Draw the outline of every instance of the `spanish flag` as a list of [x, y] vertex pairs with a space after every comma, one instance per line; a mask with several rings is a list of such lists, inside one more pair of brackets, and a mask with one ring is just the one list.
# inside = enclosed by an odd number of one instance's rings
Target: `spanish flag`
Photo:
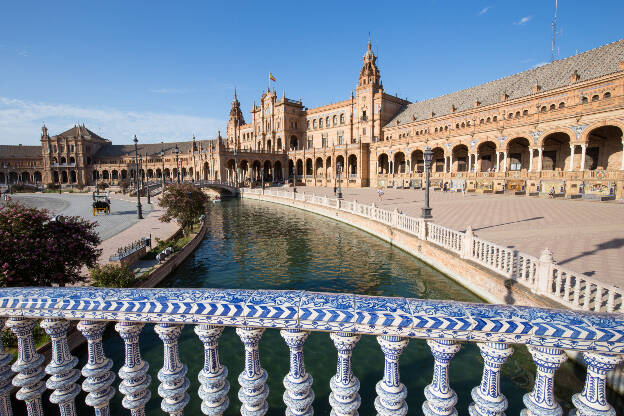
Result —
[[276, 82], [276, 78], [270, 73], [269, 74], [269, 79], [274, 82]]

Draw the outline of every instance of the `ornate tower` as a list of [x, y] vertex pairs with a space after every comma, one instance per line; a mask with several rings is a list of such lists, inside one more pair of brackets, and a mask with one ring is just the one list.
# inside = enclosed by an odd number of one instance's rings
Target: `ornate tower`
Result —
[[363, 57], [363, 66], [360, 73], [359, 82], [360, 87], [368, 85], [372, 85], [375, 90], [379, 88], [380, 84], [380, 73], [376, 63], [377, 58], [372, 51], [371, 46], [371, 41], [369, 36], [368, 48]]
[[240, 144], [239, 135], [239, 127], [245, 124], [244, 117], [240, 107], [240, 103], [237, 98], [237, 94], [235, 89], [234, 94], [234, 98], [232, 102], [229, 119], [227, 127], [227, 145], [232, 147], [239, 148]]

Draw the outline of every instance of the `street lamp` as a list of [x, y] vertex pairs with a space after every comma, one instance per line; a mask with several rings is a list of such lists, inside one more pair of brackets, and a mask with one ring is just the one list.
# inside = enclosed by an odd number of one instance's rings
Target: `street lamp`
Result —
[[235, 146], [233, 151], [234, 161], [234, 171], [233, 173], [234, 187], [237, 187], [238, 185], [238, 180], [237, 161], [237, 151]]
[[343, 197], [341, 189], [341, 175], [342, 165], [339, 161], [336, 166], [337, 170], [337, 180], [338, 184], [337, 191], [337, 197], [338, 199], [342, 199]]
[[296, 187], [297, 177], [297, 168], [296, 163], [293, 163], [293, 193], [296, 193], [297, 191]]
[[174, 152], [176, 156], [176, 169], [177, 183], [180, 184], [180, 178], [179, 159], [179, 149], [177, 145], [177, 143], [174, 149]]
[[135, 180], [137, 195], [137, 219], [143, 219], [142, 212], [142, 208], [140, 198], [140, 194], [138, 172], [139, 168], [138, 159], [138, 140], [135, 134], [133, 140], [135, 147]]
[[432, 219], [431, 210], [432, 210], [429, 205], [430, 176], [430, 171], [433, 154], [431, 149], [428, 145], [423, 152], [424, 156], [425, 180], [426, 184], [425, 191], [425, 205], [422, 209], [422, 219]]
[[263, 191], [264, 189], [264, 168], [261, 168], [261, 185]]
[[[162, 162], [162, 169], [161, 173], [162, 185], [162, 192], [164, 192], [165, 184], [165, 179], [164, 172], [165, 168], [164, 159], [165, 152], [164, 151], [164, 147], [161, 147], [161, 151], [160, 154]], [[163, 144], [165, 143], [161, 142], [161, 146], [165, 145]]]
[[147, 203], [150, 204], [151, 204], [150, 195], [150, 184], [149, 177], [147, 177], [147, 173], [149, 170], [148, 166], [149, 158], [148, 154], [146, 152], [145, 167], [145, 178], [146, 178], [145, 182], [147, 195]]

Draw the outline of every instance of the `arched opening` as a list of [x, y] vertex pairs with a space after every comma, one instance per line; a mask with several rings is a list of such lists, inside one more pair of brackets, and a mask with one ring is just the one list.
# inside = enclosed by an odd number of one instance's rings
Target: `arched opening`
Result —
[[468, 146], [461, 144], [453, 147], [452, 152], [452, 156], [453, 162], [452, 171], [457, 172], [468, 172]]
[[261, 168], [262, 170], [261, 162], [258, 160], [254, 160], [252, 163], [252, 180], [255, 181], [260, 181], [261, 179]]
[[336, 166], [337, 172], [339, 169], [341, 173], [344, 174], [345, 167], [344, 158], [342, 155], [340, 155], [336, 157]]
[[296, 163], [296, 172], [297, 176], [303, 176], [303, 161], [300, 159], [298, 159]]
[[420, 173], [424, 172], [424, 155], [422, 150], [414, 150], [411, 154], [410, 158], [411, 162], [411, 168], [412, 172], [415, 172]]
[[[147, 172], [147, 178], [149, 179], [153, 179], [154, 175], [154, 173], [152, 169], [148, 169]], [[113, 179], [115, 179], [114, 177]]]
[[116, 170], [112, 170], [111, 175], [112, 179], [114, 180], [118, 180], [118, 171]]
[[204, 162], [203, 167], [203, 178], [204, 180], [208, 180], [209, 178], [210, 171], [208, 162]]
[[30, 183], [30, 174], [27, 172], [22, 172], [21, 177], [21, 182], [26, 183]]
[[479, 171], [484, 172], [489, 172], [495, 170], [496, 160], [496, 144], [491, 141], [482, 142], [477, 148], [478, 160], [477, 167]]
[[75, 170], [72, 170], [70, 173], [70, 183], [76, 183], [77, 181], [77, 175]]
[[618, 126], [606, 125], [592, 130], [587, 137], [587, 144], [584, 168], [590, 170], [619, 170], [622, 163], [622, 131]]
[[273, 181], [274, 174], [273, 171], [271, 162], [269, 160], [265, 161], [263, 166], [264, 170], [263, 172], [264, 174], [264, 180], [269, 182]]
[[327, 178], [330, 178], [331, 176], [332, 170], [331, 172], [332, 165], [332, 161], [331, 156], [330, 156], [326, 158], [325, 165], [325, 174]]
[[315, 174], [318, 176], [322, 176], [323, 174], [323, 160], [321, 157], [317, 157], [315, 161]]
[[66, 158], [65, 157], [61, 157], [60, 160], [60, 164], [64, 165], [68, 162], [66, 162]]
[[[35, 183], [39, 183], [42, 182], [42, 175], [40, 171], [35, 171], [34, 176]], [[2, 182], [1, 180], [0, 183]]]
[[389, 170], [389, 163], [388, 156], [386, 153], [382, 153], [382, 154], [378, 156], [378, 174], [388, 174]]
[[66, 171], [62, 171], [61, 174], [61, 180], [64, 184], [68, 183], [68, 175]]
[[394, 174], [402, 174], [406, 173], [406, 165], [405, 156], [403, 152], [398, 152], [394, 154]]
[[298, 150], [299, 148], [298, 140], [297, 136], [293, 135], [290, 139], [290, 149], [293, 150]]
[[444, 172], [445, 164], [445, 156], [444, 149], [440, 147], [437, 147], [432, 150], [433, 152], [432, 160], [433, 162], [432, 169], [430, 170], [437, 172]]
[[121, 171], [121, 179], [123, 180], [127, 179], [128, 173], [127, 175], [127, 170], [123, 169]]
[[517, 137], [510, 141], [507, 146], [508, 158], [508, 170], [513, 171], [528, 170], [529, 167], [530, 151], [529, 147], [530, 143], [528, 139], [523, 137]]
[[566, 163], [570, 156], [570, 138], [568, 134], [561, 132], [557, 132], [550, 134], [543, 140], [542, 170], [553, 170], [564, 171], [566, 167]]
[[103, 170], [102, 173], [102, 179], [105, 180], [109, 180], [109, 171], [107, 170]]
[[349, 177], [353, 177], [357, 176], [357, 157], [355, 154], [351, 154], [348, 158], [348, 169]]
[[72, 156], [70, 156], [69, 161], [70, 164], [74, 165], [75, 163], [75, 158]]
[[288, 176], [289, 178], [294, 176], [295, 174], [295, 165], [293, 160], [291, 159], [289, 159], [288, 164]]
[[249, 170], [249, 164], [247, 160], [242, 160], [240, 163], [240, 167], [236, 167], [240, 170], [239, 175], [241, 175], [243, 179], [250, 178], [251, 178]]
[[274, 177], [274, 181], [279, 182], [284, 181], [283, 174], [281, 163], [280, 161], [276, 161], [274, 165], [274, 171], [273, 175]]
[[184, 166], [183, 168], [182, 166], [181, 171], [182, 180], [184, 180], [185, 177], [186, 179], [187, 174], [187, 170]]
[[54, 158], [53, 156], [52, 161], [51, 163], [54, 165], [57, 165], [58, 163], [58, 159], [55, 157]]
[[[92, 173], [92, 179], [93, 181], [97, 181], [99, 178], [99, 172], [96, 170], [95, 169]], [[54, 178], [53, 182], [58, 182], [58, 172], [55, 171], [54, 174]]]
[[272, 152], [272, 142], [271, 140], [267, 140], [267, 143], [266, 150], [270, 152], [271, 150]]
[[281, 138], [278, 137], [277, 140], [277, 150], [280, 151], [282, 150], [282, 142]]
[[306, 170], [305, 168], [306, 173], [305, 174], [310, 176], [313, 175], [313, 163], [311, 158], [307, 158], [306, 161]]
[[[164, 171], [164, 177], [170, 179], [171, 177], [171, 172], [169, 168], [165, 168]], [[123, 171], [122, 172], [123, 174]]]
[[157, 168], [156, 171], [156, 178], [158, 179], [162, 179], [162, 172], [160, 168]]

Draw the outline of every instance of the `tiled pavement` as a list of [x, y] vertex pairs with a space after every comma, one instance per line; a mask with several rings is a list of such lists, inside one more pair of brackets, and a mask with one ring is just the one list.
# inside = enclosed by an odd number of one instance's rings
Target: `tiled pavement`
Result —
[[[547, 246], [554, 254], [555, 260], [565, 268], [597, 278], [606, 283], [624, 287], [624, 204], [617, 202], [600, 202], [554, 199], [537, 197], [475, 194], [469, 193], [464, 196], [460, 193], [432, 191], [430, 197], [435, 222], [447, 227], [463, 231], [468, 225], [472, 226], [476, 236], [536, 256]], [[392, 210], [396, 208], [411, 216], [419, 216], [424, 202], [424, 191], [385, 189], [380, 203], [375, 188], [343, 188], [343, 198], [368, 204], [374, 202], [383, 208]], [[333, 197], [333, 188], [298, 187], [298, 191]]]

